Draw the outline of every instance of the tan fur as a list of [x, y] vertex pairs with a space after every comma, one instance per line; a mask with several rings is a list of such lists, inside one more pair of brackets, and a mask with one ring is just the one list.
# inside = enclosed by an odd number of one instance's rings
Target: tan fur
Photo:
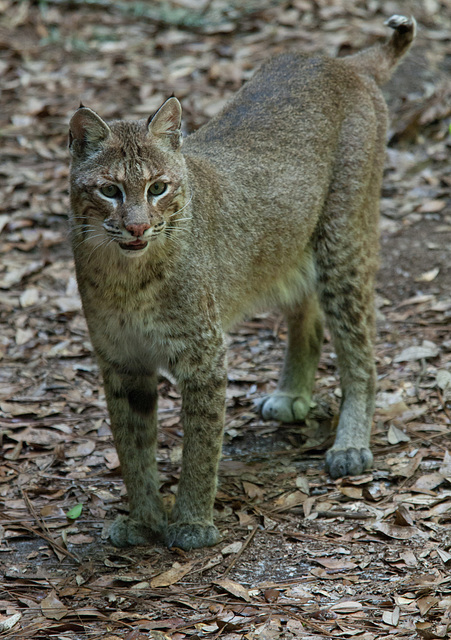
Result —
[[[224, 418], [226, 378], [225, 330], [258, 305], [278, 305], [286, 313], [289, 331], [287, 353], [278, 391], [261, 402], [262, 417], [287, 421], [302, 420], [308, 413], [322, 338], [324, 312], [333, 337], [339, 362], [343, 401], [336, 440], [325, 461], [331, 477], [362, 473], [372, 464], [369, 439], [374, 399], [375, 373], [373, 353], [374, 316], [373, 291], [378, 249], [378, 203], [384, 156], [387, 109], [375, 80], [384, 79], [414, 38], [414, 20], [397, 16], [387, 23], [396, 30], [388, 44], [345, 59], [333, 60], [290, 53], [268, 60], [218, 117], [181, 143], [179, 102], [171, 97], [149, 121], [106, 123], [88, 108], [80, 108], [71, 120], [71, 221], [77, 277], [91, 338], [103, 375], [111, 423], [130, 502], [130, 517], [118, 517], [110, 532], [115, 545], [144, 543], [156, 538], [186, 549], [213, 544], [220, 538], [212, 517]], [[174, 511], [167, 517], [159, 494], [155, 456], [157, 421], [157, 371], [162, 368], [170, 371], [176, 379], [183, 399], [184, 447], [181, 477]]]

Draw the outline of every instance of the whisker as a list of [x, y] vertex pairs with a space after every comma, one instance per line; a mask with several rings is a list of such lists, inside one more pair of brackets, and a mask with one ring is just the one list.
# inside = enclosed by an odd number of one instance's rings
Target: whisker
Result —
[[[183, 246], [182, 243], [181, 238], [171, 234], [170, 237], [172, 243], [177, 246], [181, 248]], [[169, 234], [167, 234], [167, 237], [169, 237]]]
[[112, 244], [114, 241], [115, 243], [115, 239], [113, 238], [106, 244], [105, 248], [106, 248]]
[[190, 217], [179, 218], [175, 221], [171, 221], [174, 222], [178, 222], [187, 221], [192, 219], [192, 216], [188, 216]]
[[80, 246], [84, 243], [88, 241], [88, 240], [92, 240], [96, 238], [100, 237], [104, 234], [98, 234], [93, 236], [91, 235], [90, 235], [82, 240], [77, 244], [75, 245], [74, 249], [78, 248]]
[[94, 221], [95, 222], [99, 224], [103, 223], [102, 222], [101, 220], [93, 220], [92, 218], [88, 218], [80, 216], [78, 217], [73, 217], [68, 220], [69, 224], [73, 226], [77, 225], [78, 226], [91, 224], [92, 225]]
[[77, 223], [70, 226], [70, 230], [75, 229], [98, 229], [99, 227], [94, 224], [86, 224], [86, 222], [82, 223], [81, 222], [77, 222]]
[[107, 237], [105, 240], [97, 244], [91, 252], [86, 260], [88, 263], [95, 252], [95, 251], [105, 245], [105, 246], [109, 246], [110, 243], [114, 241], [114, 239], [110, 239], [110, 241]]
[[86, 232], [96, 231], [100, 231], [99, 229], [93, 226], [90, 228], [83, 228], [73, 229], [69, 230], [69, 233], [74, 237], [81, 235]]
[[75, 233], [79, 234], [84, 232], [82, 231], [99, 231], [101, 230], [97, 227], [93, 225], [80, 225], [75, 227], [71, 227], [69, 230], [69, 233], [75, 234]]
[[176, 215], [182, 211], [191, 203], [193, 196], [193, 194], [192, 193], [189, 199], [185, 205], [175, 212], [169, 216], [170, 218]]
[[167, 239], [169, 241], [175, 246], [181, 249], [183, 249], [184, 244], [183, 242], [183, 238], [178, 234], [174, 232], [176, 230], [169, 230], [166, 232], [165, 230], [165, 236]]
[[93, 236], [91, 235], [87, 235], [89, 236], [85, 238], [74, 247], [74, 250], [78, 249], [82, 244], [89, 240], [92, 240], [96, 238], [104, 236], [103, 232]]
[[181, 226], [169, 226], [165, 229], [172, 231], [188, 232], [189, 231], [188, 229]]

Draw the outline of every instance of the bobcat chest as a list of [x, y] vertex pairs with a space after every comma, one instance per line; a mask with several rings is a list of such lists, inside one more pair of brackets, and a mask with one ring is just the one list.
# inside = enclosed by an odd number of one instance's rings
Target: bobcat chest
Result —
[[143, 375], [165, 366], [181, 349], [181, 341], [179, 335], [168, 335], [168, 324], [161, 315], [157, 305], [144, 304], [112, 307], [99, 305], [92, 306], [90, 312], [86, 312], [92, 340], [96, 352], [109, 363], [122, 370]]

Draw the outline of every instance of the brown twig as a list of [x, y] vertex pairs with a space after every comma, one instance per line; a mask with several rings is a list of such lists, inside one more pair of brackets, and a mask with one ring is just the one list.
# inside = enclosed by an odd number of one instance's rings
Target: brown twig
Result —
[[334, 634], [327, 631], [320, 625], [309, 620], [309, 619], [294, 613], [290, 609], [286, 608], [282, 605], [277, 605], [277, 608], [282, 611], [286, 614], [295, 619], [299, 621], [306, 626], [315, 629], [320, 632], [324, 635], [328, 637], [335, 637]]
[[451, 421], [451, 414], [447, 406], [447, 403], [442, 394], [440, 388], [437, 388], [437, 393], [439, 401], [442, 406], [442, 408], [449, 420], [450, 419]]
[[38, 524], [40, 528], [44, 530], [47, 535], [52, 536], [45, 522], [39, 515], [36, 511], [26, 491], [22, 489], [21, 492], [28, 509], [34, 519]]
[[29, 510], [39, 528], [37, 529], [24, 523], [20, 523], [20, 527], [44, 539], [51, 547], [58, 559], [61, 560], [60, 554], [65, 555], [73, 559], [79, 563], [80, 561], [77, 556], [72, 553], [55, 541], [51, 533], [44, 522], [37, 513], [25, 490], [22, 490], [22, 495]]
[[223, 578], [228, 575], [228, 574], [237, 562], [254, 537], [258, 529], [258, 525], [255, 525], [253, 529], [250, 533], [239, 552], [235, 556], [224, 572], [221, 577]]

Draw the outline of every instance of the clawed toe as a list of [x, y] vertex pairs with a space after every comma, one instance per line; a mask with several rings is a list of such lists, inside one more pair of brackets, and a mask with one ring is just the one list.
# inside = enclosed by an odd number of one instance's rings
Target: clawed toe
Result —
[[359, 475], [371, 468], [373, 460], [373, 455], [367, 447], [357, 448], [353, 448], [339, 449], [330, 448], [326, 455], [326, 469], [331, 477], [334, 479], [350, 475]]
[[311, 404], [303, 397], [281, 392], [277, 392], [260, 401], [260, 411], [264, 420], [275, 420], [287, 423], [299, 421], [303, 420], [307, 415]]
[[153, 543], [161, 538], [161, 530], [154, 530], [149, 526], [134, 520], [127, 516], [118, 516], [109, 529], [109, 536], [111, 541], [114, 546], [122, 548], [130, 546], [141, 545], [147, 545]]
[[195, 548], [206, 547], [214, 545], [221, 540], [221, 536], [217, 528], [213, 525], [207, 525], [199, 523], [174, 523], [169, 526], [166, 535], [166, 543], [169, 548], [174, 547], [178, 547], [184, 550], [190, 550]]

